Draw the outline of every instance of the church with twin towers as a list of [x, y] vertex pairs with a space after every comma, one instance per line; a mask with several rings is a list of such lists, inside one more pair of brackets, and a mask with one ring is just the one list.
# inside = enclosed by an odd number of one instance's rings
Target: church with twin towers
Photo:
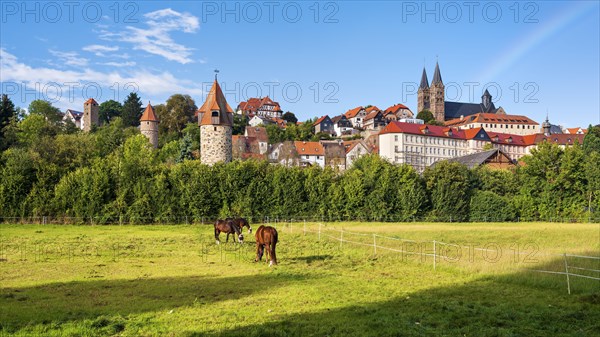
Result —
[[492, 97], [487, 88], [481, 97], [481, 103], [469, 103], [445, 101], [445, 89], [438, 61], [436, 64], [431, 84], [429, 84], [427, 73], [424, 67], [418, 91], [417, 112], [427, 110], [431, 112], [436, 120], [443, 123], [448, 120], [465, 117], [479, 113], [483, 113], [506, 114], [502, 107], [496, 108], [493, 102]]

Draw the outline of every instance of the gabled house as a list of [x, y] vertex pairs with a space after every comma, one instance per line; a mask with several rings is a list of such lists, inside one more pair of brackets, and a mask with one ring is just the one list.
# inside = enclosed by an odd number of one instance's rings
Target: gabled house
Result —
[[332, 121], [335, 134], [339, 137], [343, 136], [344, 135], [350, 135], [352, 134], [354, 130], [352, 126], [352, 123], [347, 119], [345, 115], [340, 115], [332, 118]]
[[64, 114], [63, 117], [63, 121], [71, 121], [77, 128], [82, 129], [81, 119], [83, 115], [83, 112], [77, 111], [71, 109], [67, 109]]
[[348, 110], [345, 114], [344, 112], [345, 117], [351, 122], [353, 127], [356, 128], [363, 128], [364, 122], [364, 118], [366, 117], [367, 113], [365, 109], [361, 106], [360, 106], [353, 109]]
[[350, 169], [354, 161], [363, 156], [370, 153], [369, 147], [367, 145], [363, 140], [354, 140], [352, 141], [344, 141], [343, 143], [345, 150], [346, 155], [346, 159], [345, 163], [346, 165], [345, 169]]
[[380, 110], [372, 110], [366, 117], [365, 115], [363, 127], [367, 130], [376, 130], [386, 126], [387, 125], [387, 121]]
[[284, 141], [286, 142], [277, 143], [270, 146], [267, 152], [267, 157], [270, 163], [275, 163], [280, 164], [287, 167], [298, 166], [300, 165], [300, 157], [296, 149], [294, 142], [290, 141]]
[[248, 123], [250, 126], [255, 127], [262, 125], [265, 126], [270, 124], [274, 124], [274, 123], [271, 119], [261, 116], [256, 115], [251, 118], [250, 119]]
[[335, 134], [334, 126], [332, 121], [329, 117], [328, 115], [325, 115], [316, 120], [314, 124], [313, 122], [313, 126], [315, 129], [315, 134], [323, 132], [321, 133]]
[[346, 153], [344, 145], [342, 140], [332, 140], [324, 141], [326, 140], [321, 141], [322, 146], [323, 145], [325, 153], [325, 166], [342, 171], [346, 169]]
[[258, 151], [255, 153], [264, 154], [268, 151], [268, 135], [265, 127], [255, 127], [247, 126], [245, 130], [245, 135], [246, 137], [255, 139], [258, 146]]
[[267, 96], [263, 98], [251, 98], [246, 101], [240, 102], [237, 107], [236, 112], [239, 114], [245, 115], [251, 118], [255, 116], [259, 116], [271, 118], [281, 118], [283, 113], [280, 107], [279, 103], [274, 101]]
[[307, 166], [318, 165], [321, 167], [325, 167], [325, 150], [323, 146], [320, 142], [304, 141], [294, 141], [294, 145], [296, 149], [296, 151], [300, 157], [300, 166]]
[[[389, 120], [396, 120], [407, 118], [413, 118], [414, 116], [413, 112], [407, 107], [405, 105], [401, 104], [397, 104], [387, 108], [384, 112], [384, 116]], [[395, 116], [395, 119], [392, 118], [394, 117], [391, 116]]]

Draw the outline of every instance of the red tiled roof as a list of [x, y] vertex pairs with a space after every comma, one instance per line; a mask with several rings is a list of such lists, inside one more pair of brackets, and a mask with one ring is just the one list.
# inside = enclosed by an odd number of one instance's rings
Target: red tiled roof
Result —
[[294, 141], [294, 144], [299, 155], [305, 155], [324, 156], [325, 151], [323, 145], [319, 142], [310, 142], [298, 141]]
[[410, 110], [409, 108], [402, 104], [397, 104], [392, 106], [391, 106], [386, 109], [385, 111], [386, 115], [388, 113], [397, 113], [397, 111], [401, 109], [405, 109]]
[[368, 114], [374, 111], [380, 111], [380, 109], [376, 106], [372, 106], [370, 107], [365, 109], [367, 113]]
[[585, 135], [587, 132], [587, 130], [585, 129], [579, 128], [581, 127], [578, 127], [574, 128], [567, 128], [568, 133], [571, 134], [575, 134], [581, 130]]
[[254, 137], [260, 142], [268, 142], [268, 135], [265, 127], [257, 127], [247, 126], [246, 129], [246, 134], [250, 137]]
[[264, 105], [273, 105], [274, 107], [273, 111], [282, 111], [280, 107], [279, 103], [274, 101], [267, 96], [263, 98], [250, 98], [246, 101], [240, 102], [238, 105], [238, 109], [247, 112], [254, 114]]
[[97, 104], [95, 105], [99, 104], [92, 98], [89, 98], [84, 104]]
[[[392, 121], [378, 134], [397, 133], [403, 133], [423, 135], [424, 134], [434, 137], [440, 137], [456, 139], [465, 139], [465, 131], [453, 128], [450, 128], [443, 126], [428, 125], [398, 122], [396, 121]], [[452, 132], [450, 136], [447, 134], [450, 129]]]
[[318, 119], [313, 124], [313, 126], [315, 126], [319, 124], [325, 120], [327, 117], [328, 119], [328, 115], [324, 115], [326, 116], [323, 116]]
[[519, 115], [510, 115], [490, 113], [478, 113], [473, 115], [462, 118], [458, 118], [450, 120], [445, 122], [445, 125], [450, 126], [459, 126], [472, 123], [486, 123], [515, 124], [519, 124], [538, 125], [538, 123], [529, 118], [525, 116]]
[[364, 144], [362, 140], [353, 140], [351, 141], [344, 141], [343, 144], [344, 145], [346, 154], [353, 150], [357, 145], [362, 143], [367, 149], [368, 152], [368, 147]]
[[347, 117], [345, 118], [351, 119], [349, 118], [354, 118], [363, 108], [364, 107], [360, 106], [353, 109], [348, 110], [344, 115]]
[[488, 135], [493, 143], [498, 144], [509, 144], [517, 146], [529, 146], [535, 144], [535, 135], [526, 135], [524, 136], [511, 134], [491, 132], [487, 132]]
[[159, 121], [155, 113], [153, 108], [149, 102], [143, 114], [140, 119], [140, 121], [150, 121], [157, 122]]
[[577, 142], [582, 145], [586, 134], [554, 134], [547, 136], [543, 134], [536, 134], [534, 141], [536, 145], [545, 141], [560, 145], [571, 145]]
[[364, 121], [365, 121], [375, 118], [380, 112], [379, 110], [375, 110], [369, 113], [369, 114], [365, 116]]

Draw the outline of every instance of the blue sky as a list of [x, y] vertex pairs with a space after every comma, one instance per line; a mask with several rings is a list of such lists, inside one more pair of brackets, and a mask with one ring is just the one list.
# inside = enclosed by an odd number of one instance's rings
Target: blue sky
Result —
[[491, 2], [395, 2], [391, 1], [303, 2], [176, 2], [77, 2], [73, 3], [4, 1], [0, 5], [0, 80], [3, 92], [9, 93], [16, 104], [25, 108], [35, 98], [48, 99], [61, 108], [81, 109], [86, 97], [95, 97], [99, 102], [114, 98], [122, 102], [129, 91], [136, 89], [144, 102], [161, 103], [174, 93], [190, 94], [200, 106], [214, 76], [214, 69], [220, 69], [219, 78], [231, 107], [249, 97], [269, 95], [280, 103], [284, 111], [293, 111], [300, 119], [339, 114], [359, 105], [373, 104], [383, 109], [401, 102], [416, 112], [416, 89], [424, 65], [430, 78], [438, 59], [445, 85], [447, 101], [479, 102], [483, 91], [488, 88], [496, 104], [511, 114], [523, 114], [541, 123], [548, 112], [552, 123], [568, 126], [583, 126], [600, 122], [600, 7], [597, 1]]

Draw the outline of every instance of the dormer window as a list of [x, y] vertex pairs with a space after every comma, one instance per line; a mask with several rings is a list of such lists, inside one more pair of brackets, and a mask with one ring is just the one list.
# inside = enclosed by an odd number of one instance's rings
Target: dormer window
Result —
[[212, 111], [211, 118], [211, 123], [214, 124], [219, 124], [219, 111]]

